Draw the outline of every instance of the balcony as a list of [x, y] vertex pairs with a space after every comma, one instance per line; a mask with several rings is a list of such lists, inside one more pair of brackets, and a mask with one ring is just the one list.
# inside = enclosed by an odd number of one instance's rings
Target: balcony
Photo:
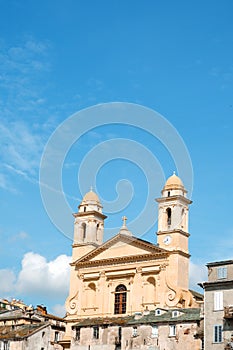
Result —
[[233, 306], [226, 306], [228, 307], [224, 307], [224, 318], [227, 319], [233, 319]]

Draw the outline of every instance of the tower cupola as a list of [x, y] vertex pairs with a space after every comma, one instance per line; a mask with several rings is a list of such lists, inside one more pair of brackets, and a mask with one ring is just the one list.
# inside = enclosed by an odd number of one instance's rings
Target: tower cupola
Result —
[[72, 215], [75, 217], [74, 230], [74, 244], [82, 244], [80, 245], [90, 244], [99, 245], [103, 243], [104, 224], [104, 220], [106, 217], [102, 212], [102, 206], [98, 196], [92, 189], [83, 197], [81, 204], [78, 207], [78, 212]]
[[183, 183], [179, 177], [174, 172], [173, 175], [168, 178], [161, 192], [163, 197], [168, 197], [176, 195], [180, 195], [186, 197], [187, 191], [184, 186]]
[[79, 208], [79, 212], [84, 212], [97, 211], [101, 213], [102, 213], [102, 206], [99, 199], [98, 195], [91, 189], [88, 193], [85, 194], [81, 203], [78, 208]]
[[186, 197], [187, 191], [184, 186], [182, 181], [174, 172], [173, 175], [168, 178], [161, 192], [162, 197], [157, 199], [159, 206], [158, 231], [168, 231], [178, 229], [188, 232], [188, 207], [192, 202]]

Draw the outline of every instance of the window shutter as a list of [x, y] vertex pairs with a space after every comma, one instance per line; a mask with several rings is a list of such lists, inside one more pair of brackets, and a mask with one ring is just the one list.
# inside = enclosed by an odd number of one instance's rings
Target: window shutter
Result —
[[220, 325], [215, 325], [214, 328], [214, 343], [221, 343], [222, 341], [222, 326]]
[[223, 310], [223, 292], [221, 291], [217, 291], [219, 292], [214, 292], [214, 309], [215, 311], [219, 310]]

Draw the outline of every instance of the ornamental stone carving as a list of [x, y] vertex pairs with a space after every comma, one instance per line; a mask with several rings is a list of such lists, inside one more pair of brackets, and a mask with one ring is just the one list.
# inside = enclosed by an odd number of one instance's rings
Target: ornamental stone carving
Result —
[[68, 297], [65, 304], [66, 306], [67, 313], [68, 315], [71, 314], [71, 315], [76, 313], [78, 306], [78, 296], [79, 292], [77, 290], [77, 293], [71, 298]]

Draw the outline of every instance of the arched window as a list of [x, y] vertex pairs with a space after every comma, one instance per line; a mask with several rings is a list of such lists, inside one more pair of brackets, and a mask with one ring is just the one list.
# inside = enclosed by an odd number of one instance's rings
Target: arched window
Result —
[[171, 208], [167, 208], [166, 213], [167, 211], [167, 224], [170, 225], [171, 225]]
[[100, 240], [99, 239], [99, 234], [98, 236], [99, 230], [99, 225], [100, 227], [99, 222], [96, 226], [96, 241]]
[[114, 310], [114, 314], [122, 314], [126, 313], [127, 292], [127, 291], [126, 287], [122, 284], [121, 284], [117, 286], [115, 290], [115, 297]]
[[181, 215], [181, 227], [183, 230], [185, 223], [185, 213], [184, 208], [182, 208]]
[[86, 237], [86, 223], [84, 223], [82, 224], [83, 236], [83, 241]]

